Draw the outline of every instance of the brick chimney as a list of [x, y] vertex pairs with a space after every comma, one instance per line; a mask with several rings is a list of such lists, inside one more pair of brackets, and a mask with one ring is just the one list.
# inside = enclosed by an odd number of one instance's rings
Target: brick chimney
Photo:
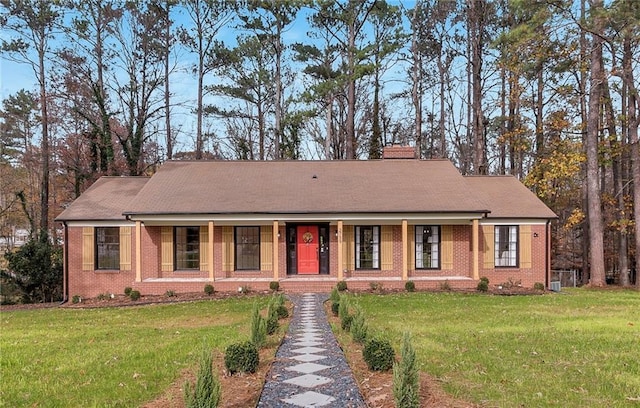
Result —
[[392, 145], [388, 145], [383, 148], [383, 159], [416, 159], [416, 155], [415, 148], [407, 145], [394, 144]]

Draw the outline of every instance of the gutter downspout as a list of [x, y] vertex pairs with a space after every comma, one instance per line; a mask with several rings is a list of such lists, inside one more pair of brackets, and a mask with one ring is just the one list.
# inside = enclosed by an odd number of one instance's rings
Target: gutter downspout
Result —
[[550, 260], [551, 232], [550, 225], [551, 221], [547, 220], [546, 224], [545, 243], [545, 287], [550, 288], [551, 275], [550, 264]]
[[63, 253], [63, 298], [59, 305], [65, 304], [68, 300], [68, 240], [68, 228], [67, 223], [63, 221], [64, 232]]

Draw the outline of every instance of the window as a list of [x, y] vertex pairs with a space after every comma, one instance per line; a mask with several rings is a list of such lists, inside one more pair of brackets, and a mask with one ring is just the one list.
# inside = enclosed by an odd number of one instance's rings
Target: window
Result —
[[415, 228], [415, 252], [416, 258], [415, 263], [416, 269], [438, 269], [440, 266], [440, 230], [439, 226], [418, 225]]
[[174, 231], [175, 235], [175, 270], [199, 270], [200, 258], [200, 227], [175, 227]]
[[356, 269], [379, 269], [380, 239], [380, 226], [355, 226], [355, 241]]
[[120, 270], [120, 246], [119, 227], [95, 227], [96, 261], [97, 269], [110, 270]]
[[518, 226], [495, 226], [495, 267], [518, 267]]
[[235, 227], [235, 260], [236, 270], [260, 270], [260, 227]]

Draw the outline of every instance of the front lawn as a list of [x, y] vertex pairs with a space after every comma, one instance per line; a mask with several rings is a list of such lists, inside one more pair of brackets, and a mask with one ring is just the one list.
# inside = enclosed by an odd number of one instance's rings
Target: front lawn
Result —
[[42, 407], [65, 406], [134, 407], [157, 397], [179, 378], [182, 371], [196, 367], [203, 347], [213, 348], [223, 352], [226, 346], [235, 341], [247, 339], [252, 306], [255, 298], [233, 298], [225, 300], [119, 308], [84, 309], [64, 308], [1, 312], [0, 357], [0, 406], [13, 407], [37, 406]]
[[622, 290], [594, 291], [581, 289], [541, 296], [495, 296], [448, 293], [411, 293], [391, 295], [355, 295], [352, 300], [363, 307], [368, 325], [377, 333], [390, 339], [398, 352], [403, 331], [411, 332], [421, 369], [441, 380], [445, 390], [457, 398], [492, 407], [597, 407], [637, 407], [640, 402], [640, 292]]

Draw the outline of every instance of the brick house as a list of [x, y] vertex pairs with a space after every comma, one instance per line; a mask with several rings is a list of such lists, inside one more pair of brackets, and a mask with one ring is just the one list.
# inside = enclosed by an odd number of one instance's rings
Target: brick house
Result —
[[91, 297], [104, 293], [122, 293], [127, 286], [146, 294], [163, 294], [169, 290], [177, 292], [200, 292], [209, 283], [219, 291], [234, 291], [243, 285], [255, 290], [266, 289], [275, 280], [284, 291], [327, 291], [344, 279], [350, 288], [369, 288], [373, 281], [387, 288], [402, 288], [409, 279], [419, 288], [437, 288], [446, 280], [451, 288], [475, 288], [480, 277], [487, 276], [492, 284], [514, 280], [529, 288], [537, 282], [549, 284], [550, 256], [550, 221], [557, 216], [523, 185], [511, 176], [462, 176], [448, 160], [415, 160], [412, 148], [396, 146], [385, 149], [384, 159], [365, 161], [173, 161], [165, 163], [152, 177], [102, 177], [57, 217], [65, 230], [65, 295]]

